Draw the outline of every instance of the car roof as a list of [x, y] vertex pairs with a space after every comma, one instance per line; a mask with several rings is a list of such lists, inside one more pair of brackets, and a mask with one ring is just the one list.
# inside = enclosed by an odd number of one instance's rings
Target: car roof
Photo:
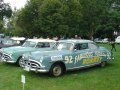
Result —
[[57, 42], [62, 42], [75, 43], [89, 43], [94, 41], [82, 39], [67, 39], [65, 40], [60, 40]]
[[55, 40], [49, 39], [27, 39], [27, 41], [40, 42], [57, 42]]
[[11, 39], [21, 41], [26, 39], [23, 37], [12, 37]]

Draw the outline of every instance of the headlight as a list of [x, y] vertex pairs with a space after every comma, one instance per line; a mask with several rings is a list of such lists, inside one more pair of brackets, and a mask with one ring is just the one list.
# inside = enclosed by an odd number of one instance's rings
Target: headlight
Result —
[[25, 54], [23, 54], [22, 57], [24, 59], [29, 59], [29, 55]]
[[43, 61], [43, 57], [40, 57], [40, 60], [39, 60], [41, 64]]
[[24, 53], [22, 56], [23, 60], [25, 57]]
[[8, 53], [10, 54], [8, 55], [11, 55], [15, 52], [12, 51]]
[[40, 62], [41, 64], [43, 60], [39, 60]]

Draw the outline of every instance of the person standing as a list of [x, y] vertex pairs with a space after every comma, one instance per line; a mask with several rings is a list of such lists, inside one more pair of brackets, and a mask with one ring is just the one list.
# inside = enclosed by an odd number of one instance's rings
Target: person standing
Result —
[[75, 39], [80, 39], [82, 38], [77, 36], [79, 35], [75, 35]]
[[112, 45], [111, 51], [113, 51], [113, 48], [116, 52], [115, 42], [111, 42], [111, 47]]

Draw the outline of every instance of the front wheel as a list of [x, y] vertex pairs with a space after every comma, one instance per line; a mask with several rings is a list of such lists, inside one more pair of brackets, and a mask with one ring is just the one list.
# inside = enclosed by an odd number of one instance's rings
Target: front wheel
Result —
[[22, 57], [19, 57], [16, 63], [17, 63], [18, 66], [23, 67], [24, 67], [24, 66], [23, 62]]
[[62, 75], [63, 73], [63, 68], [61, 64], [53, 64], [51, 68], [49, 73], [51, 77], [52, 76], [57, 77]]

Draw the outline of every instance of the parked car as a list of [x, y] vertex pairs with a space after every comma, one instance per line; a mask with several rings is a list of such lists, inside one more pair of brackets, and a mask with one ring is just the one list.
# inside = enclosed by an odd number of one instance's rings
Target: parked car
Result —
[[102, 41], [102, 43], [108, 43], [108, 41], [109, 43], [108, 38], [104, 38]]
[[120, 36], [118, 36], [115, 41], [115, 43], [116, 43], [120, 44]]
[[20, 44], [23, 44], [27, 39], [28, 38], [22, 37], [12, 37], [10, 38]]
[[25, 40], [25, 38], [21, 37], [16, 37], [18, 38], [12, 37], [14, 38], [3, 38], [0, 43], [0, 48], [12, 47], [13, 46], [18, 46], [22, 45]]
[[18, 46], [5, 48], [0, 49], [0, 57], [2, 60], [2, 61], [10, 63], [18, 63], [16, 64], [20, 65], [20, 60], [22, 56], [22, 54], [26, 53], [27, 52], [38, 50], [41, 50], [42, 52], [43, 48], [46, 50], [53, 46], [55, 43], [55, 41], [54, 40], [46, 39], [29, 39], [27, 40], [26, 40], [24, 44], [22, 46]]
[[0, 38], [4, 38], [6, 36], [4, 34], [0, 34]]
[[25, 71], [32, 71], [44, 73], [48, 73], [52, 76], [58, 77], [59, 76], [63, 75], [66, 71], [71, 70], [73, 70], [87, 67], [95, 65], [101, 65], [102, 67], [105, 66], [108, 61], [112, 59], [112, 52], [107, 49], [103, 47], [101, 47], [97, 45], [92, 41], [88, 40], [76, 40], [72, 39], [74, 40], [64, 40], [58, 41], [58, 44], [54, 46], [51, 50], [47, 51], [39, 52], [41, 51], [36, 51], [23, 54], [22, 59], [20, 59], [24, 62], [22, 63]]
[[97, 43], [108, 43], [108, 41], [109, 43], [108, 38], [103, 38], [105, 39], [98, 39], [94, 41]]

